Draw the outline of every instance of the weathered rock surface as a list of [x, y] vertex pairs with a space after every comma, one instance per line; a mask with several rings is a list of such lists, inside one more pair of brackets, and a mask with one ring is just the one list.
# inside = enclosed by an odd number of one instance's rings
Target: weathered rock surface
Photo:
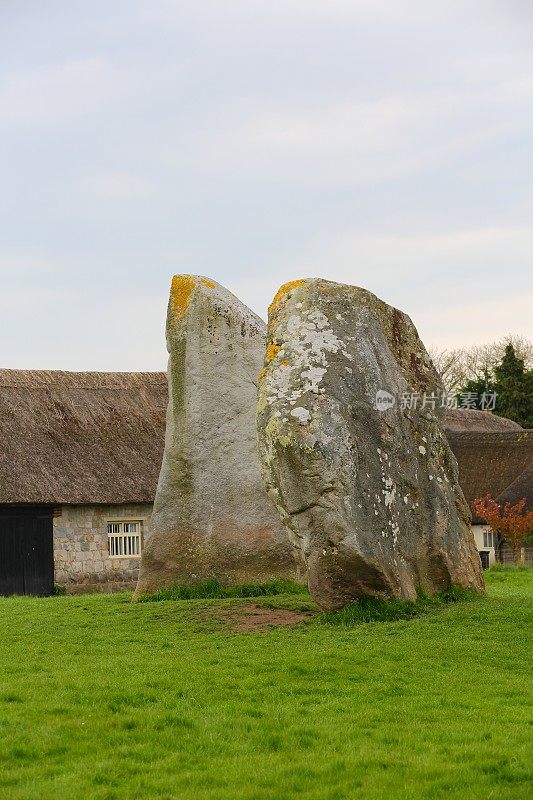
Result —
[[184, 275], [173, 278], [167, 321], [169, 395], [164, 456], [155, 500], [151, 535], [144, 549], [136, 595], [172, 585], [215, 578], [227, 584], [297, 577], [295, 551], [273, 503], [268, 497], [261, 477], [256, 428], [257, 383], [264, 356], [266, 337], [266, 325], [226, 289], [206, 278]]
[[[470, 513], [458, 483], [457, 464], [442, 430], [442, 394], [433, 407], [431, 397], [443, 391], [440, 380], [410, 318], [364, 289], [313, 279], [292, 282], [281, 288], [269, 310], [269, 337], [265, 367], [260, 377], [258, 416], [259, 445], [267, 487], [307, 564], [310, 592], [323, 609], [337, 609], [362, 596], [415, 599], [418, 586], [430, 594], [453, 585], [484, 590], [480, 561], [469, 526]], [[417, 409], [402, 408], [401, 397], [413, 392], [421, 396]], [[379, 391], [386, 401], [377, 409], [376, 401]], [[395, 399], [394, 405], [387, 404], [386, 391]]]

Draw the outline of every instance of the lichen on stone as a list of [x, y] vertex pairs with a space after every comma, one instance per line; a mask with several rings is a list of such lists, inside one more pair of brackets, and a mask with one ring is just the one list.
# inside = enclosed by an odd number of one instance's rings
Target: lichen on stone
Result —
[[273, 315], [278, 309], [286, 295], [290, 293], [290, 291], [306, 283], [306, 279], [296, 279], [286, 283], [280, 287], [268, 309], [269, 316]]
[[[327, 316], [314, 308], [295, 314], [288, 314], [278, 325], [278, 341], [291, 340], [291, 346], [288, 350], [284, 344], [269, 344], [265, 362], [268, 368], [262, 377], [266, 377], [266, 397], [268, 404], [283, 399], [287, 399], [294, 404], [306, 392], [321, 394], [321, 384], [328, 367], [327, 354], [335, 354], [339, 352], [347, 359], [351, 361], [352, 357], [343, 341], [338, 338], [333, 331]], [[279, 351], [283, 351], [283, 360], [272, 363]]]
[[307, 564], [311, 593], [323, 608], [338, 608], [362, 595], [414, 599], [419, 584], [428, 594], [451, 583], [482, 590], [483, 583], [477, 553], [469, 532], [467, 515], [454, 496], [460, 491], [437, 414], [406, 412], [397, 404], [385, 414], [375, 406], [376, 392], [385, 387], [398, 398], [405, 391], [437, 393], [440, 381], [409, 317], [362, 289], [311, 279], [281, 286], [270, 308], [269, 339], [272, 344], [260, 385], [258, 411], [259, 447], [269, 492], [289, 530], [294, 545], [300, 549]]
[[292, 409], [290, 413], [291, 416], [296, 418], [302, 425], [306, 424], [310, 421], [311, 417], [311, 413], [308, 409], [300, 407], [295, 407], [297, 408]]
[[184, 316], [188, 307], [192, 293], [196, 285], [196, 278], [192, 275], [176, 275], [172, 277], [171, 292], [171, 306], [175, 316], [181, 320]]
[[272, 342], [270, 342], [267, 347], [266, 352], [266, 363], [269, 364], [276, 356], [282, 348], [278, 345]]

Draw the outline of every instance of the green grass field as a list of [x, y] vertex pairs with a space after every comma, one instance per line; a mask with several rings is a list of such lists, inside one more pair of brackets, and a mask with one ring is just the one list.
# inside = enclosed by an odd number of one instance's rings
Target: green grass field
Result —
[[250, 619], [242, 607], [315, 609], [306, 594], [229, 599], [175, 600], [131, 604], [129, 595], [35, 598], [0, 598], [0, 799], [5, 800], [176, 800], [245, 800], [417, 798], [531, 798], [531, 665], [532, 571], [488, 573], [486, 598], [432, 606], [410, 619], [369, 622], [315, 615], [299, 625], [239, 631], [240, 621]]

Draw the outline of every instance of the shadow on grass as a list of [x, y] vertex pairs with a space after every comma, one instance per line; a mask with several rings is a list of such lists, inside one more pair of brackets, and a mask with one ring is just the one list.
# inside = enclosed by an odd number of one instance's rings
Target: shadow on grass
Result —
[[189, 585], [177, 585], [171, 588], [160, 590], [153, 594], [143, 594], [137, 602], [157, 602], [167, 600], [214, 599], [265, 597], [280, 595], [308, 595], [307, 587], [288, 580], [273, 581], [262, 584], [245, 584], [237, 586], [223, 586], [218, 580], [209, 580]]
[[416, 601], [397, 600], [387, 601], [374, 598], [362, 598], [338, 611], [326, 612], [320, 615], [316, 620], [321, 624], [349, 626], [372, 622], [386, 622], [411, 619], [430, 613], [453, 603], [471, 601], [481, 596], [475, 592], [466, 590], [459, 587], [452, 587], [444, 591], [431, 596], [426, 595], [423, 591], [419, 591]]

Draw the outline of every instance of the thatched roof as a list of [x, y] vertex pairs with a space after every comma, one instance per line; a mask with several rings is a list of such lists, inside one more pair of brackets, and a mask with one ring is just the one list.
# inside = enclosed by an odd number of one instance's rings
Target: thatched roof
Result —
[[[445, 420], [445, 428], [447, 437], [458, 461], [460, 483], [470, 508], [474, 499], [490, 495], [500, 503], [516, 502], [523, 497], [531, 497], [533, 478], [530, 465], [533, 461], [533, 431], [526, 431], [516, 423], [487, 411], [468, 409], [454, 409], [446, 411]], [[474, 514], [473, 522], [482, 522]]]
[[162, 457], [167, 399], [167, 384], [165, 373], [77, 373], [53, 371], [0, 370], [0, 503], [98, 503], [153, 502]]
[[447, 437], [457, 459], [459, 468], [459, 480], [469, 506], [474, 499], [490, 495], [499, 502], [502, 495], [533, 463], [533, 431], [520, 429], [515, 431], [485, 433], [475, 432], [458, 432], [447, 431]]
[[447, 431], [454, 432], [502, 432], [516, 430], [522, 430], [521, 426], [515, 422], [499, 416], [488, 411], [483, 411], [472, 409], [465, 409], [459, 408], [447, 410], [445, 414], [445, 427]]
[[501, 495], [496, 500], [502, 504], [509, 502], [512, 506], [524, 498], [526, 501], [525, 510], [529, 511], [533, 511], [533, 466], [530, 466], [523, 471], [513, 483], [509, 485]]
[[[153, 502], [162, 458], [168, 393], [166, 373], [75, 373], [71, 372], [0, 370], [0, 503], [105, 504], [136, 502]], [[530, 473], [524, 471], [532, 463], [533, 431], [524, 431], [513, 423], [485, 412], [459, 410], [447, 412], [445, 425], [448, 438], [458, 460], [461, 486], [469, 503], [475, 498], [489, 494], [498, 499], [522, 474], [531, 491]], [[494, 423], [500, 430], [489, 431]]]

